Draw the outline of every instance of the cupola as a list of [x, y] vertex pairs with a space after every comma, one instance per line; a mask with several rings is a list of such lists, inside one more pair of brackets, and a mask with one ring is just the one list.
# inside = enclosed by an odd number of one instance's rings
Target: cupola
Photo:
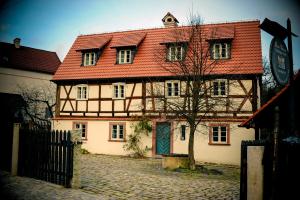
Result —
[[177, 27], [179, 22], [169, 11], [164, 17], [162, 20], [164, 25], [166, 28], [171, 27]]

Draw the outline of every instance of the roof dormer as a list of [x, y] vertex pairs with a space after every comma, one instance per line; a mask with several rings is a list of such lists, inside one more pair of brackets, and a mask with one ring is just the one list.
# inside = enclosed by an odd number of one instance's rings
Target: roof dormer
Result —
[[177, 27], [179, 22], [169, 11], [164, 17], [162, 20], [164, 25], [166, 28], [171, 27]]

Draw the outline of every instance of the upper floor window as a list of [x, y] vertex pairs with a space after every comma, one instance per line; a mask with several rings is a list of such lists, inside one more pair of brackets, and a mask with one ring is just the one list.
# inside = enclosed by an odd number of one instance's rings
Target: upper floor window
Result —
[[215, 80], [214, 82], [213, 80], [213, 85], [212, 92], [213, 92], [212, 96], [225, 96], [227, 95], [226, 88], [226, 80]]
[[183, 60], [184, 53], [184, 49], [182, 45], [172, 45], [168, 47], [168, 51], [167, 60], [170, 61], [179, 61]]
[[119, 64], [132, 63], [132, 51], [130, 50], [119, 50], [118, 55], [118, 62]]
[[96, 63], [96, 53], [94, 52], [87, 52], [89, 53], [84, 53], [83, 56], [83, 65], [86, 66], [95, 65]]
[[180, 95], [180, 90], [179, 81], [167, 81], [166, 84], [166, 96], [169, 97], [175, 97]]
[[126, 98], [125, 97], [125, 84], [123, 83], [114, 83], [113, 86], [113, 98], [120, 99]]
[[77, 99], [80, 100], [86, 100], [88, 95], [88, 91], [87, 87], [88, 89], [87, 85], [78, 85], [77, 88]]
[[111, 123], [110, 126], [110, 141], [125, 141], [125, 123]]
[[81, 132], [81, 136], [83, 140], [86, 140], [87, 138], [87, 123], [85, 122], [75, 122], [74, 125], [74, 129], [76, 130], [80, 130]]
[[214, 43], [212, 47], [212, 51], [213, 55], [212, 58], [215, 59], [226, 59], [230, 57], [230, 43], [222, 42], [220, 43]]
[[213, 125], [209, 128], [211, 128], [210, 133], [209, 140], [209, 144], [229, 144], [229, 126], [227, 125]]

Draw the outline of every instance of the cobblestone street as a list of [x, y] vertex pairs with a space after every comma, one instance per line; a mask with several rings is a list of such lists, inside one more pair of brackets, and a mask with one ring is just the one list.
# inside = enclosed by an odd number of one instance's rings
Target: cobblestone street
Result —
[[28, 178], [18, 177], [11, 177], [6, 174], [1, 173], [1, 179], [4, 179], [3, 189], [11, 194], [15, 195], [13, 199], [239, 199], [239, 181], [238, 168], [233, 166], [213, 165], [208, 166], [223, 172], [223, 175], [210, 175], [185, 171], [186, 172], [169, 171], [161, 169], [161, 159], [136, 159], [124, 157], [101, 155], [89, 155], [82, 155], [81, 169], [82, 189], [66, 189], [60, 186]]

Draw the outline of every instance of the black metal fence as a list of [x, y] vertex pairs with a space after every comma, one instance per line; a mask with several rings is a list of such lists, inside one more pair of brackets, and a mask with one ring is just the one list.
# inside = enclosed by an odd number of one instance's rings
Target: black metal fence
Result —
[[51, 131], [46, 128], [40, 128], [28, 129], [30, 128], [20, 128], [20, 137], [18, 173], [21, 176], [25, 176], [35, 178], [62, 185], [66, 187], [70, 187], [70, 182], [73, 175], [73, 149], [74, 145], [71, 141], [71, 135], [70, 131]]

